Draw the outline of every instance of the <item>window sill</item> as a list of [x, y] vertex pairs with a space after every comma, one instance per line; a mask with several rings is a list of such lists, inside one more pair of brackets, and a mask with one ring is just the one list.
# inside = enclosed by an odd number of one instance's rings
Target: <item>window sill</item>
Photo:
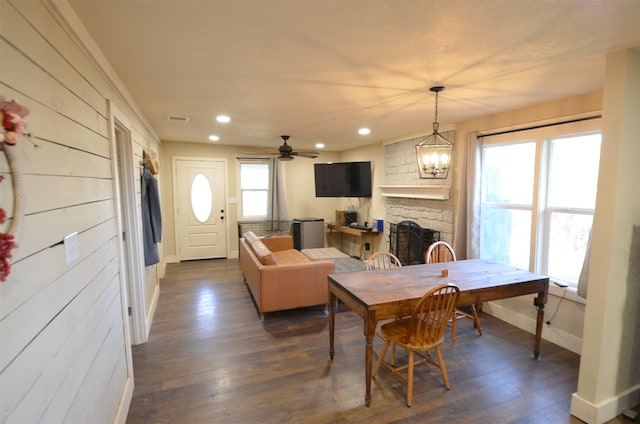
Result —
[[549, 294], [555, 296], [563, 298], [577, 303], [586, 304], [586, 299], [580, 297], [577, 293], [577, 288], [571, 287], [567, 287], [565, 288], [557, 286], [551, 279], [549, 287]]
[[446, 200], [450, 198], [449, 191], [450, 193], [450, 186], [436, 185], [381, 185], [379, 187], [382, 193], [383, 197], [410, 198], [419, 199]]

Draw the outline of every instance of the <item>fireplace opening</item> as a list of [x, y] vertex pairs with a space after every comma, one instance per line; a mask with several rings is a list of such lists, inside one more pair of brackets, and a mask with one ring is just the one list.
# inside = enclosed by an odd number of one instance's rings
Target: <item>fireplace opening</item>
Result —
[[416, 223], [412, 221], [403, 221], [397, 224], [390, 223], [390, 227], [389, 240], [391, 253], [398, 257], [403, 266], [420, 264], [424, 263], [426, 251], [433, 242], [440, 240], [440, 232], [421, 227]]

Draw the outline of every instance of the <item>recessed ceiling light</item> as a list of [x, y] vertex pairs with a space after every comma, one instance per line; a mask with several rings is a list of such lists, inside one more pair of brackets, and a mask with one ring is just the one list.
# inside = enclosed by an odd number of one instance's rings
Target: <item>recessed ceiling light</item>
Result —
[[367, 135], [371, 132], [369, 128], [360, 128], [358, 131], [359, 134], [362, 135]]
[[319, 149], [321, 149], [325, 147], [325, 144], [320, 142], [319, 142], [315, 144], [315, 147]]
[[219, 115], [216, 117], [216, 121], [222, 123], [226, 123], [230, 122], [231, 118], [229, 116], [223, 115]]
[[220, 139], [220, 137], [216, 135], [212, 135], [214, 134], [210, 135], [209, 135], [208, 139], [213, 142], [221, 140]]

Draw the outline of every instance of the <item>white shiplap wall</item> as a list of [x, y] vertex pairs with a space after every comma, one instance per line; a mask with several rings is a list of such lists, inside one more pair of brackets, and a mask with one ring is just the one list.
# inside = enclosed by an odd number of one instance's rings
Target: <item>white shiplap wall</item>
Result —
[[[33, 134], [31, 141], [23, 136], [15, 147], [23, 171], [27, 214], [18, 248], [13, 251], [11, 275], [0, 286], [0, 423], [107, 423], [124, 421], [132, 389], [131, 358], [124, 308], [118, 249], [117, 201], [112, 169], [111, 140], [107, 100], [112, 99], [132, 124], [133, 162], [137, 167], [144, 149], [159, 151], [158, 141], [111, 81], [86, 52], [54, 8], [48, 2], [0, 0], [0, 94], [17, 100], [31, 110], [27, 130]], [[11, 175], [4, 155], [0, 153], [0, 172], [5, 178], [0, 185], [0, 206], [11, 216], [13, 207]], [[147, 307], [151, 311], [157, 291], [157, 268], [145, 268], [143, 286]], [[63, 237], [73, 232], [79, 233], [80, 258], [68, 267], [65, 262]], [[125, 183], [135, 184], [138, 203], [136, 218], [139, 222], [140, 171], [135, 169], [136, 180]], [[7, 231], [7, 222], [0, 230]]]

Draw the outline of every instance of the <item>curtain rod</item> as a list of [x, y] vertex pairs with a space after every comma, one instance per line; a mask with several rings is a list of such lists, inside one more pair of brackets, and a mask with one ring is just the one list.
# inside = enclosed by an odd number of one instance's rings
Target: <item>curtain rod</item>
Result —
[[496, 132], [492, 133], [482, 134], [478, 134], [478, 138], [507, 134], [511, 133], [542, 128], [560, 125], [578, 122], [602, 118], [602, 115], [597, 115], [558, 122], [546, 124], [542, 124], [533, 126]]

